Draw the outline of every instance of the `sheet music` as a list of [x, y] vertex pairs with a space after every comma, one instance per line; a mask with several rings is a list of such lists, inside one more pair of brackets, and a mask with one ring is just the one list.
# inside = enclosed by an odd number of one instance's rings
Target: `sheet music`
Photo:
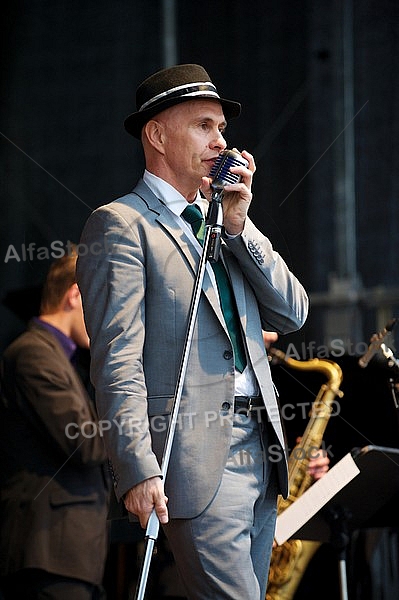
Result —
[[277, 517], [275, 538], [278, 544], [281, 544], [291, 537], [310, 519], [332, 498], [355, 477], [361, 472], [357, 466], [350, 453], [348, 453], [319, 480], [314, 483], [311, 487], [290, 506]]

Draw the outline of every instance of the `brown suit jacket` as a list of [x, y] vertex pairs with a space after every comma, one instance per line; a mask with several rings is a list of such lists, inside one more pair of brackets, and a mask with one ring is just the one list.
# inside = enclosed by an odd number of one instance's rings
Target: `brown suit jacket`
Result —
[[5, 350], [1, 365], [0, 444], [1, 464], [0, 487], [0, 573], [4, 575], [26, 568], [37, 568], [97, 584], [101, 583], [107, 550], [107, 520], [108, 492], [104, 469], [105, 456], [102, 438], [97, 434], [92, 437], [93, 426], [81, 424], [88, 422], [97, 423], [92, 403], [80, 379], [57, 339], [48, 330], [33, 321], [27, 330]]

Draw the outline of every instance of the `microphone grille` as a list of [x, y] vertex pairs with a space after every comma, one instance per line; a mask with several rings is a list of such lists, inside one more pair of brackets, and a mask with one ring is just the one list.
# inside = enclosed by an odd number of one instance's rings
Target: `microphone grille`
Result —
[[213, 180], [211, 186], [213, 188], [222, 188], [226, 185], [230, 184], [234, 184], [240, 181], [240, 175], [229, 172], [230, 167], [237, 166], [248, 166], [248, 161], [241, 156], [238, 152], [227, 149], [221, 152], [211, 170], [209, 175]]

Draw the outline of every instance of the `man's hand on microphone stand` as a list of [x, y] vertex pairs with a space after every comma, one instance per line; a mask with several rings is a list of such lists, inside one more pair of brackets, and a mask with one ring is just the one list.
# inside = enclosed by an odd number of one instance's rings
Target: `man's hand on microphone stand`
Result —
[[124, 503], [127, 510], [138, 517], [142, 528], [146, 528], [150, 516], [154, 508], [157, 514], [160, 523], [164, 524], [168, 522], [168, 513], [167, 506], [168, 498], [165, 496], [163, 482], [160, 477], [156, 476], [139, 483], [126, 492], [124, 499]]

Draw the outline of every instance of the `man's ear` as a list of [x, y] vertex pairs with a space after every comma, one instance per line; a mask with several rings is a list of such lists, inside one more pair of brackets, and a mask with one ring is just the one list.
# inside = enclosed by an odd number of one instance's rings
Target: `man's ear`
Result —
[[153, 119], [148, 121], [144, 127], [144, 134], [147, 139], [149, 144], [155, 148], [159, 152], [164, 153], [164, 142], [165, 136], [164, 127], [163, 123]]
[[69, 309], [72, 310], [79, 306], [81, 301], [81, 296], [79, 288], [76, 282], [67, 290], [65, 298], [66, 303]]

